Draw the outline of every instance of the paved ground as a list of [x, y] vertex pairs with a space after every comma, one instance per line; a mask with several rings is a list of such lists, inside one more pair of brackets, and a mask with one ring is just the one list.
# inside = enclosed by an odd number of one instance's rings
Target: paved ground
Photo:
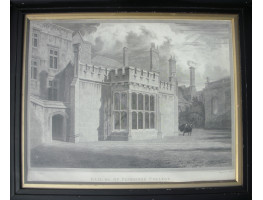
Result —
[[32, 167], [57, 167], [80, 168], [164, 168], [175, 168], [198, 167], [208, 167], [231, 166], [231, 135], [229, 131], [213, 130], [208, 130], [194, 129], [192, 135], [193, 136], [179, 136], [171, 138], [166, 138], [162, 140], [140, 141], [106, 141], [87, 143], [83, 143], [75, 144], [55, 141], [51, 144], [47, 144], [36, 147], [31, 151], [31, 163]]

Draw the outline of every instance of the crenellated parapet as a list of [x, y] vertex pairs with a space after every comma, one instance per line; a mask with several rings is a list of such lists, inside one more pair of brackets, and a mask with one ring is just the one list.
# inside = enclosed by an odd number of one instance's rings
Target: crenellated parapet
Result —
[[148, 71], [138, 68], [130, 67], [129, 71], [131, 72], [129, 74], [130, 82], [133, 82], [145, 85], [149, 85], [154, 87], [158, 87], [159, 83], [159, 73]]
[[129, 66], [129, 67], [118, 68], [110, 71], [109, 74], [108, 79], [109, 77], [108, 81], [112, 83], [123, 82], [129, 82], [144, 85], [150, 85], [154, 87], [158, 87], [159, 85], [159, 73], [151, 72], [138, 68], [133, 67]]
[[88, 80], [98, 82], [103, 82], [107, 81], [108, 78], [107, 77], [109, 73], [110, 70], [104, 67], [92, 65], [84, 64], [80, 63], [79, 76], [80, 79]]
[[174, 85], [169, 82], [165, 82], [161, 81], [159, 83], [159, 91], [162, 93], [174, 94]]

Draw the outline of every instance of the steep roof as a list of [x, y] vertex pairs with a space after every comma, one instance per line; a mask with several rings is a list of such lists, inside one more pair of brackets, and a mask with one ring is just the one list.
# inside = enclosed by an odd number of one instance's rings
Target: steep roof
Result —
[[98, 55], [96, 55], [96, 56], [92, 58], [92, 64], [94, 65], [106, 67], [112, 69], [123, 67], [123, 65], [119, 62], [115, 60], [104, 56]]

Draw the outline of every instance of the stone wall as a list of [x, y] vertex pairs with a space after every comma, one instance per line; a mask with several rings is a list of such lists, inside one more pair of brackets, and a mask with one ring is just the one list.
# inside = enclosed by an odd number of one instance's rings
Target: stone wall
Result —
[[[56, 75], [63, 71], [66, 66], [71, 62], [73, 58], [72, 41], [72, 31], [53, 24], [35, 22], [31, 22], [29, 37], [30, 35], [29, 44], [29, 52], [27, 72], [29, 76], [29, 93], [44, 99], [48, 99], [48, 95], [47, 89], [49, 80], [53, 80]], [[57, 65], [57, 69], [50, 68], [50, 50], [56, 50], [58, 53]], [[30, 80], [31, 68], [31, 61], [33, 60], [37, 61], [38, 65], [37, 69], [38, 73], [37, 76], [37, 80]], [[36, 48], [32, 44], [32, 36], [35, 32], [38, 36], [38, 44]]]
[[[230, 85], [231, 87], [230, 78], [226, 78], [218, 81], [212, 82], [206, 85], [206, 87], [204, 90], [204, 95], [205, 117], [205, 128], [212, 129], [210, 128], [226, 129], [230, 129], [231, 127], [231, 92]], [[213, 112], [213, 105], [212, 101], [215, 101], [216, 107]]]
[[88, 81], [84, 81], [80, 80], [79, 83], [79, 113], [78, 111], [79, 118], [79, 122], [78, 126], [79, 130], [79, 142], [94, 141], [103, 140], [105, 132], [104, 131], [104, 120], [106, 120], [104, 115], [107, 108], [106, 109], [107, 104], [107, 100], [110, 96], [109, 89], [104, 89], [108, 87], [107, 85], [103, 85], [99, 83]]
[[159, 96], [159, 117], [161, 121], [160, 125], [160, 129], [163, 137], [170, 136], [174, 136], [178, 134], [178, 109], [175, 109], [176, 101], [175, 103], [174, 95], [164, 94], [165, 93], [160, 93]]
[[30, 134], [30, 139], [29, 144], [32, 148], [42, 143], [48, 143], [52, 142], [52, 117], [55, 115], [60, 115], [63, 117], [64, 123], [64, 127], [61, 127], [64, 129], [63, 134], [63, 138], [60, 139], [63, 141], [68, 141], [68, 119], [69, 111], [66, 105], [62, 102], [55, 102], [43, 100], [39, 99], [35, 97], [30, 97], [28, 104], [28, 111], [27, 119], [29, 119], [27, 123], [28, 127], [28, 129], [27, 133]]

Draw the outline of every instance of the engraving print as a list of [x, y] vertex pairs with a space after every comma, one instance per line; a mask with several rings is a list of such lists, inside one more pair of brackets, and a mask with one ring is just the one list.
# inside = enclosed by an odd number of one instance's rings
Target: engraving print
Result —
[[233, 84], [232, 37], [231, 22], [226, 20], [109, 20], [31, 20], [28, 29], [27, 60], [26, 65], [26, 117], [25, 142], [26, 146], [25, 179], [27, 183], [42, 182], [46, 183], [59, 182], [89, 183], [118, 182], [176, 182], [222, 180], [233, 180], [235, 176], [235, 139], [233, 99]]

